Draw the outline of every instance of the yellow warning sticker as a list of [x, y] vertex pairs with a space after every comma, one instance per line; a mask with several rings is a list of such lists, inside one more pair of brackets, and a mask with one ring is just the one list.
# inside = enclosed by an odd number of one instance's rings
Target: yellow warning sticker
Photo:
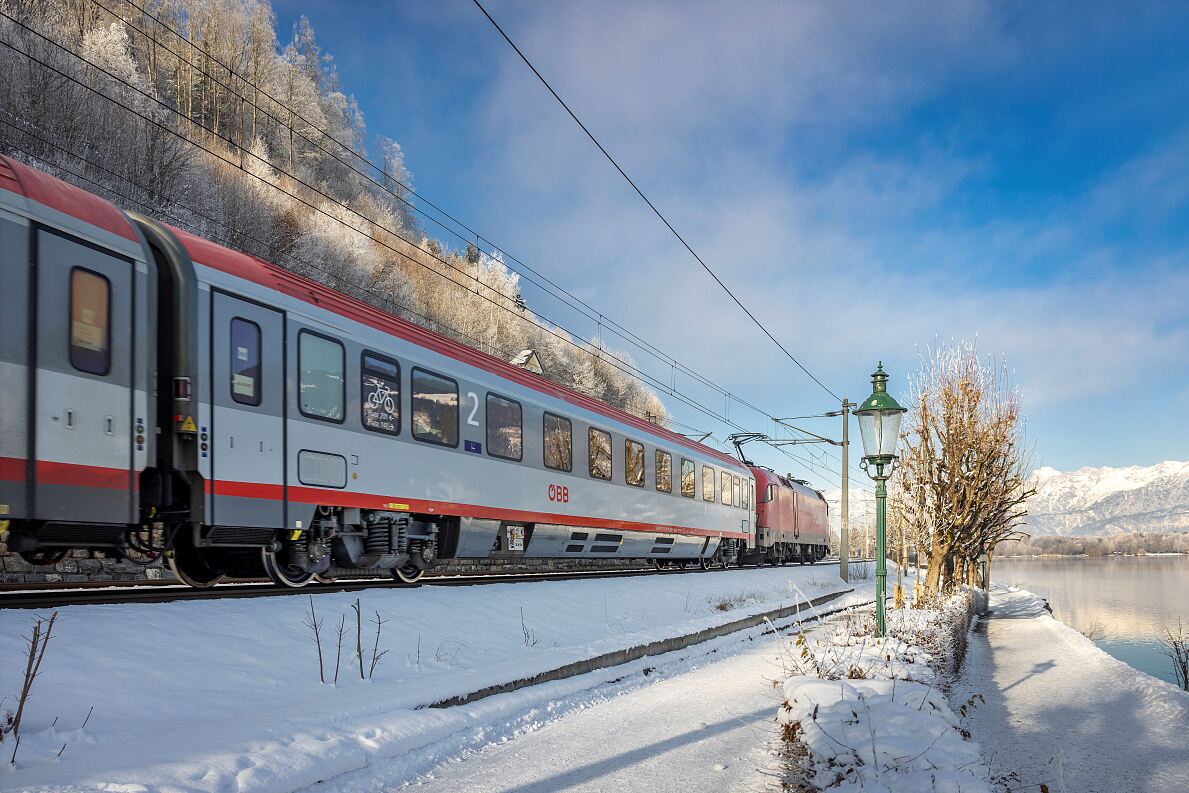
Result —
[[191, 416], [187, 416], [180, 427], [180, 432], [196, 433], [197, 431], [196, 424]]
[[409, 505], [401, 503], [390, 502], [385, 505], [388, 509], [392, 510], [405, 511], [409, 510]]

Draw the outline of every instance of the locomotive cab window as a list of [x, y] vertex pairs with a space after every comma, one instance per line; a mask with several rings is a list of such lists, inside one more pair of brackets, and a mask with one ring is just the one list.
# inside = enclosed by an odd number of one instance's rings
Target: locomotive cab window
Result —
[[572, 423], [567, 419], [545, 411], [543, 418], [543, 443], [544, 463], [546, 467], [556, 470], [568, 471], [572, 470]]
[[418, 440], [435, 444], [456, 447], [458, 443], [459, 433], [458, 412], [459, 398], [457, 382], [450, 378], [417, 368], [412, 369], [412, 435]]
[[298, 336], [299, 408], [303, 415], [320, 420], [342, 423], [345, 417], [345, 353], [342, 344], [330, 338], [309, 331], [301, 330]]
[[230, 393], [233, 400], [241, 404], [256, 406], [261, 405], [261, 329], [256, 323], [236, 316], [230, 323]]
[[588, 463], [589, 475], [593, 478], [608, 480], [612, 479], [612, 451], [611, 436], [608, 432], [589, 427], [588, 434]]
[[733, 506], [737, 508], [741, 507], [741, 477], [737, 476], [733, 476]]
[[627, 484], [638, 487], [643, 487], [645, 483], [644, 447], [641, 443], [628, 439], [625, 443], [625, 479]]
[[723, 505], [731, 506], [732, 500], [732, 478], [728, 471], [722, 471], [720, 474], [720, 500]]
[[363, 353], [361, 360], [360, 389], [361, 413], [362, 423], [365, 428], [374, 431], [398, 436], [400, 430], [400, 364], [386, 357], [368, 351]]
[[655, 486], [657, 491], [668, 493], [672, 493], [672, 455], [666, 452], [660, 450], [656, 450], [655, 455], [655, 479], [656, 483]]
[[523, 454], [523, 439], [522, 408], [521, 403], [489, 393], [486, 400], [486, 438], [488, 455], [521, 462]]
[[694, 498], [696, 494], [695, 469], [695, 463], [687, 458], [681, 458], [681, 496], [688, 498]]
[[715, 473], [713, 468], [709, 466], [702, 466], [702, 497], [705, 502], [715, 502]]
[[72, 366], [79, 371], [102, 376], [107, 375], [111, 369], [110, 330], [111, 297], [110, 282], [105, 276], [76, 266], [70, 272], [70, 324], [69, 359]]

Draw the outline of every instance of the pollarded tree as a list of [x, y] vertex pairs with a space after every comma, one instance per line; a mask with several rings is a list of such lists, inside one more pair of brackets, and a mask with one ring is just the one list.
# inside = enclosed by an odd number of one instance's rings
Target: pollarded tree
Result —
[[892, 514], [915, 536], [928, 561], [926, 590], [935, 594], [944, 585], [974, 582], [980, 553], [991, 556], [997, 543], [1020, 536], [1018, 529], [1026, 514], [1026, 502], [1035, 492], [1027, 476], [1029, 455], [1024, 444], [1024, 420], [1018, 391], [1010, 383], [1005, 366], [980, 362], [975, 343], [961, 342], [937, 348], [921, 358], [919, 371], [909, 380], [909, 409], [903, 430], [901, 464], [893, 481]]

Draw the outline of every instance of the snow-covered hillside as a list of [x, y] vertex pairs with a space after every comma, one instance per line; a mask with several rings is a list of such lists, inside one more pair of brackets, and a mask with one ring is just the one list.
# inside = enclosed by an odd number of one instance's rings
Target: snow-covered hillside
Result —
[[1107, 468], [1087, 468], [1065, 473], [1047, 467], [1038, 469], [1033, 475], [1039, 491], [1030, 504], [1026, 530], [1033, 535], [1105, 535], [1132, 532], [1172, 532], [1189, 530], [1189, 462], [1168, 461], [1149, 467]]

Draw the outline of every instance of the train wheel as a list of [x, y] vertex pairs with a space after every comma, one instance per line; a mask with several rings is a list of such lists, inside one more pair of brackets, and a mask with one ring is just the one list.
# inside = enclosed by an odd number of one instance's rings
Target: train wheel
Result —
[[19, 552], [19, 556], [26, 562], [32, 565], [38, 566], [55, 564], [65, 558], [68, 549], [59, 549], [39, 548], [33, 551], [23, 551]]
[[292, 588], [298, 588], [303, 587], [315, 578], [315, 573], [292, 567], [280, 561], [275, 553], [266, 549], [261, 550], [261, 560], [266, 574], [276, 585]]
[[168, 567], [177, 579], [183, 583], [193, 588], [204, 589], [212, 587], [222, 581], [225, 574], [212, 568], [205, 557], [187, 543], [178, 542], [167, 556]]
[[417, 584], [424, 576], [425, 570], [410, 563], [400, 568], [392, 568], [392, 574], [395, 579], [405, 584]]
[[658, 571], [665, 569], [667, 564], [664, 560], [658, 559], [651, 559], [650, 563], [653, 568]]
[[711, 560], [705, 557], [699, 557], [699, 565], [701, 570], [705, 571], [710, 569], [711, 565]]

